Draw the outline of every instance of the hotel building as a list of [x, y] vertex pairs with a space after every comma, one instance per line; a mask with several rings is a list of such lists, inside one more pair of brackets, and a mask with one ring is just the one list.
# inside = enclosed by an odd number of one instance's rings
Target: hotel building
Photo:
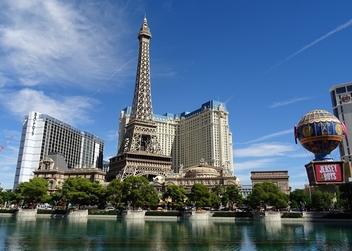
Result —
[[40, 165], [40, 161], [52, 153], [59, 153], [63, 155], [68, 168], [103, 168], [103, 159], [104, 141], [97, 137], [91, 134], [73, 127], [48, 115], [40, 113], [32, 110], [27, 117], [26, 115], [23, 122], [22, 133], [14, 183], [14, 189], [19, 183], [29, 181], [33, 176], [33, 171], [37, 170]]
[[352, 160], [351, 146], [352, 146], [352, 100], [352, 82], [347, 83], [334, 86], [330, 89], [333, 113], [339, 120], [345, 124], [347, 131], [348, 138], [344, 140], [342, 144], [338, 147], [340, 148], [341, 160], [345, 162], [351, 162]]
[[[174, 172], [178, 173], [180, 168], [185, 167], [185, 168], [197, 165], [201, 161], [211, 166], [224, 168], [227, 172], [233, 174], [232, 134], [230, 131], [228, 123], [228, 112], [224, 103], [212, 100], [202, 104], [200, 108], [191, 112], [183, 112], [178, 114], [168, 113], [161, 115], [153, 114], [153, 120], [156, 124], [156, 131], [162, 152], [167, 156], [172, 156], [172, 167]], [[123, 145], [123, 141], [125, 132], [125, 128], [130, 119], [131, 107], [127, 107], [120, 112], [119, 127], [119, 146]]]

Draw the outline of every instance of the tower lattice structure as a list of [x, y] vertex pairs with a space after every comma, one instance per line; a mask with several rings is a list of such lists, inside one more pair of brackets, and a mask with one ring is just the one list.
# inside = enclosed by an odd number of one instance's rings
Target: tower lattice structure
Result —
[[129, 176], [167, 176], [171, 170], [171, 157], [163, 155], [157, 136], [156, 130], [157, 126], [153, 120], [152, 103], [150, 79], [150, 61], [149, 48], [150, 40], [152, 36], [146, 18], [144, 18], [142, 26], [138, 35], [139, 43], [139, 53], [134, 94], [130, 120], [125, 129], [124, 139], [119, 147], [117, 156], [110, 159], [109, 170], [108, 175], [110, 179], [114, 177], [121, 180]]

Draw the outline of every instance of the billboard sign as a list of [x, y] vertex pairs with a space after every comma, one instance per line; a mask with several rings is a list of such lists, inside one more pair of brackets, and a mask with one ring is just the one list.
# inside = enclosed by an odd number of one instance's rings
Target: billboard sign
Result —
[[313, 161], [306, 165], [306, 167], [307, 173], [310, 184], [310, 185], [327, 184], [332, 184], [336, 183], [339, 184], [343, 182], [344, 181], [343, 176], [343, 172], [342, 161], [323, 161], [317, 162]]

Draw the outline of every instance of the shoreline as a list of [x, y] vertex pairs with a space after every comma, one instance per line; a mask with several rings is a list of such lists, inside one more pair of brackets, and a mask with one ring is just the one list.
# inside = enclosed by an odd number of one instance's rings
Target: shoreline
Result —
[[15, 213], [0, 213], [0, 217], [8, 218], [12, 217], [16, 218], [37, 219], [37, 218], [44, 219], [48, 219], [53, 218], [58, 219], [60, 218], [72, 220], [86, 220], [90, 219], [97, 220], [116, 220], [121, 219], [128, 220], [161, 221], [215, 221], [222, 222], [220, 221], [233, 222], [254, 222], [258, 221], [271, 223], [272, 222], [292, 223], [309, 222], [342, 222], [351, 223], [352, 219], [334, 218], [324, 218], [324, 216], [330, 213], [316, 212], [305, 212], [302, 218], [282, 218], [280, 213], [272, 214], [274, 213], [262, 214], [254, 214], [253, 217], [212, 217], [212, 213], [195, 213], [190, 215], [176, 216], [145, 216], [145, 211], [135, 211], [127, 212], [122, 215], [89, 215], [87, 210], [80, 210], [66, 214], [38, 214], [36, 210], [26, 210]]

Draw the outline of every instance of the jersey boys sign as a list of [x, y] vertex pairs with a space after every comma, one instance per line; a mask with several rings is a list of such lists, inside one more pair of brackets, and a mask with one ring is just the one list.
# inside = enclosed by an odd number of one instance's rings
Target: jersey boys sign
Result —
[[311, 185], [317, 184], [338, 183], [342, 183], [343, 181], [343, 177], [342, 162], [340, 161], [335, 161], [315, 162], [313, 161], [306, 165], [307, 173], [309, 180]]
[[339, 163], [329, 164], [331, 163], [327, 163], [325, 164], [315, 164], [315, 168], [316, 180], [318, 182], [342, 182], [342, 172], [341, 164]]

